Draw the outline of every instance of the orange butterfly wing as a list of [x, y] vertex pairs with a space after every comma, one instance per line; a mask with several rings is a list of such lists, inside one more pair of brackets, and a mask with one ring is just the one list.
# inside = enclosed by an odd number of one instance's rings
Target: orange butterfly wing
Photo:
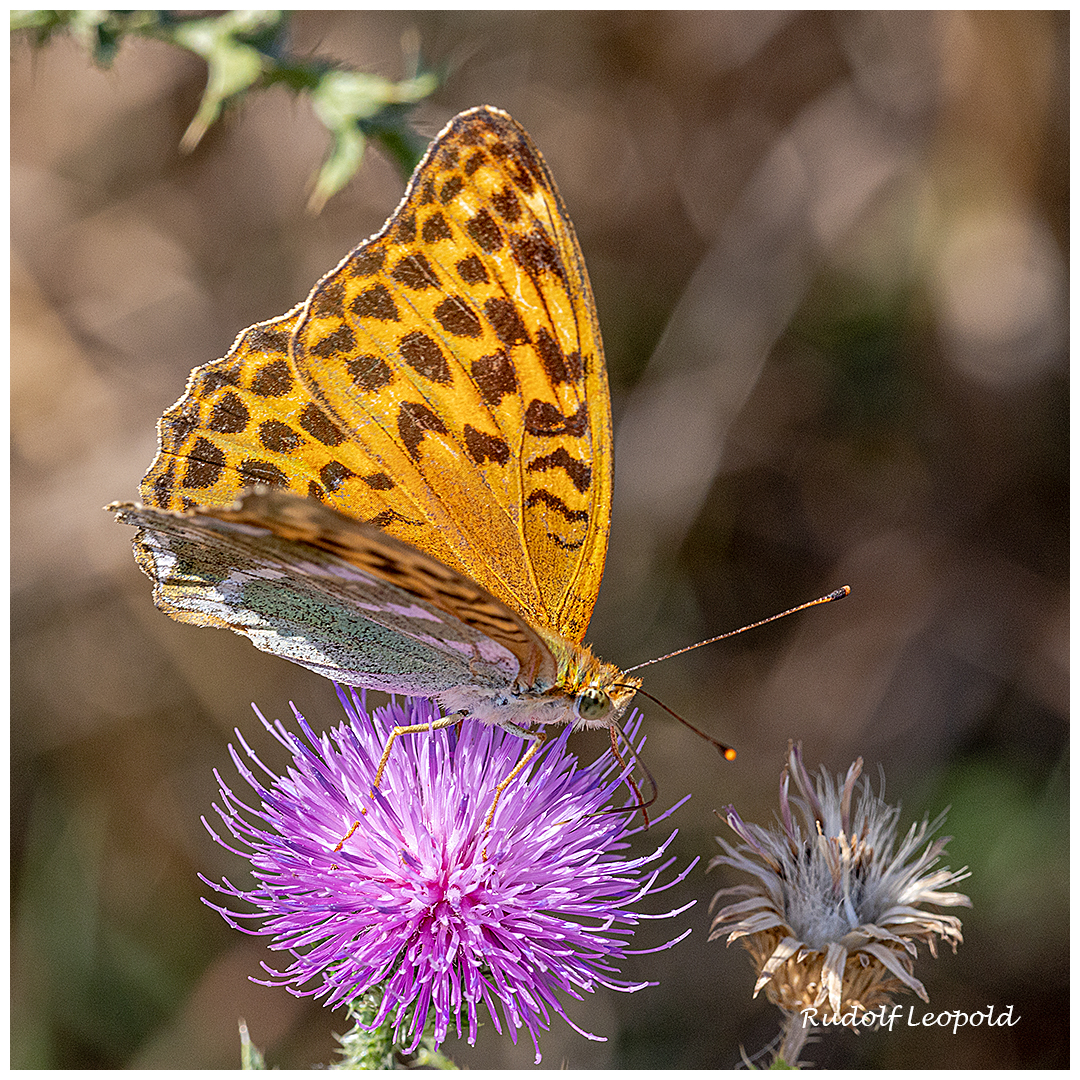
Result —
[[193, 372], [185, 394], [161, 419], [159, 453], [142, 484], [146, 504], [174, 509], [230, 503], [240, 491], [259, 481], [318, 498], [353, 518], [375, 525], [466, 575], [537, 627], [580, 642], [593, 608], [606, 554], [612, 481], [610, 405], [601, 342], [590, 285], [575, 234], [546, 165], [524, 130], [503, 112], [485, 106], [459, 115], [440, 134], [415, 172], [402, 202], [381, 231], [358, 247], [318, 284], [303, 307], [242, 332], [228, 355]]

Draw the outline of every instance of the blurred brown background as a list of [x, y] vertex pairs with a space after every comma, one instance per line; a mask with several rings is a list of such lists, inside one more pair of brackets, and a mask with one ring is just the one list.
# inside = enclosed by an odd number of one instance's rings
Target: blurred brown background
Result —
[[[708, 898], [733, 877], [703, 871], [729, 802], [748, 820], [771, 821], [788, 738], [802, 739], [808, 763], [841, 772], [858, 755], [909, 821], [948, 807], [949, 865], [971, 867], [962, 948], [916, 965], [937, 1010], [1014, 1006], [1013, 1028], [829, 1034], [806, 1055], [817, 1064], [1010, 1068], [1066, 1065], [1068, 1029], [1067, 701], [1068, 697], [1067, 444], [1068, 17], [1066, 13], [310, 13], [293, 17], [293, 47], [398, 78], [406, 29], [450, 76], [414, 120], [430, 136], [456, 111], [485, 102], [507, 108], [542, 148], [572, 215], [590, 268], [606, 342], [616, 426], [615, 506], [608, 571], [588, 638], [602, 657], [629, 665], [850, 583], [851, 599], [648, 669], [647, 689], [740, 750], [730, 766], [647, 701], [648, 760], [666, 805], [693, 791], [675, 818], [680, 859], [703, 858], [667, 906], [697, 896], [689, 940], [623, 969], [661, 984], [630, 996], [601, 992], [568, 1007], [576, 1021], [610, 1041], [588, 1043], [557, 1019], [543, 1046], [545, 1067], [724, 1068], [767, 1045], [779, 1027], [739, 948], [708, 942]], [[101, 507], [133, 496], [155, 449], [155, 419], [181, 394], [189, 368], [224, 354], [241, 327], [284, 312], [397, 205], [404, 181], [376, 152], [318, 218], [303, 209], [327, 137], [305, 106], [280, 90], [252, 96], [185, 158], [176, 147], [200, 99], [206, 68], [169, 46], [129, 40], [111, 72], [97, 71], [71, 39], [35, 51], [20, 37], [12, 48], [13, 1065], [28, 1067], [235, 1067], [239, 1016], [275, 1065], [327, 1062], [343, 1016], [248, 981], [268, 954], [202, 904], [198, 874], [240, 876], [240, 861], [214, 845], [199, 822], [217, 795], [213, 769], [236, 781], [225, 749], [238, 725], [272, 763], [282, 764], [248, 705], [285, 717], [291, 698], [318, 728], [341, 720], [331, 685], [228, 634], [177, 625], [155, 610], [124, 530]], [[472, 1068], [531, 1064], [527, 1037], [515, 1048], [487, 1026], [475, 1051], [450, 1040], [445, 1050]], [[670, 922], [645, 926], [642, 947], [672, 936]]]

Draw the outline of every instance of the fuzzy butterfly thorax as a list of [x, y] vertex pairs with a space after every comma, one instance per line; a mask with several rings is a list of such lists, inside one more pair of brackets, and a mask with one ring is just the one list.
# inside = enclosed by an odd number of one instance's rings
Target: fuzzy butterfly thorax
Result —
[[435, 139], [384, 229], [359, 245], [293, 311], [243, 331], [225, 357], [193, 370], [183, 397], [160, 418], [159, 451], [141, 486], [142, 505], [116, 505], [119, 520], [137, 527], [135, 556], [154, 582], [155, 603], [175, 619], [244, 633], [258, 646], [346, 684], [439, 698], [444, 707], [507, 726], [613, 726], [641, 683], [596, 658], [582, 640], [599, 589], [608, 537], [612, 483], [610, 407], [602, 345], [586, 268], [569, 218], [541, 155], [522, 128], [497, 108], [481, 107], [455, 117]]

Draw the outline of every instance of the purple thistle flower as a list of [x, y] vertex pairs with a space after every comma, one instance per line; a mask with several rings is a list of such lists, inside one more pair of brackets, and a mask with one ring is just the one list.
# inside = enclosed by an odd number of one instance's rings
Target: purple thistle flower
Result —
[[[646, 858], [628, 857], [631, 813], [597, 813], [622, 784], [627, 772], [609, 754], [582, 769], [566, 750], [568, 727], [506, 788], [488, 832], [483, 829], [496, 785], [509, 774], [523, 752], [522, 739], [477, 721], [397, 739], [374, 797], [370, 783], [390, 731], [395, 725], [432, 722], [441, 716], [435, 704], [411, 698], [368, 713], [360, 697], [338, 688], [348, 722], [320, 738], [293, 707], [306, 742], [277, 722], [263, 724], [295, 757], [285, 777], [270, 774], [237, 731], [245, 755], [270, 778], [261, 783], [231, 746], [232, 761], [262, 801], [258, 809], [242, 803], [217, 775], [224, 804], [215, 808], [251, 863], [257, 884], [250, 889], [207, 881], [218, 893], [249, 902], [257, 911], [239, 913], [206, 901], [239, 930], [271, 937], [270, 948], [291, 951], [294, 961], [266, 985], [284, 985], [296, 995], [311, 994], [336, 1007], [379, 987], [382, 1000], [370, 1029], [389, 1022], [406, 1053], [416, 1049], [432, 1012], [435, 1043], [442, 1044], [453, 1022], [460, 1037], [464, 1013], [469, 1042], [474, 1044], [481, 1003], [500, 1034], [504, 1022], [513, 1040], [522, 1025], [529, 1031], [540, 1061], [538, 1034], [556, 1013], [587, 1038], [600, 1040], [570, 1022], [555, 991], [577, 998], [599, 986], [630, 992], [655, 984], [619, 981], [616, 963], [630, 953], [626, 942], [638, 920], [678, 916], [692, 904], [654, 916], [635, 910], [641, 900], [683, 880], [693, 863], [666, 886], [656, 882], [674, 860], [662, 858], [675, 833]], [[635, 716], [627, 726], [628, 739], [635, 740], [641, 720]], [[239, 926], [238, 919], [262, 920], [256, 928]], [[340, 850], [335, 849], [359, 818], [359, 824]]]

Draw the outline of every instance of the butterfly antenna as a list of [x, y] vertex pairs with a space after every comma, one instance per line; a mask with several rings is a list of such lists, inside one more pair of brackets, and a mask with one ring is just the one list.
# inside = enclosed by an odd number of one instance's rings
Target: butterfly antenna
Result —
[[[841, 599], [851, 593], [851, 587], [846, 585], [826, 595], [734, 630], [713, 637], [625, 669], [627, 673], [671, 658], [712, 643], [732, 637], [812, 607]], [[679, 716], [683, 723], [688, 723]], [[645, 697], [652, 697], [646, 693]], [[664, 708], [668, 708], [657, 701]]]
[[735, 749], [719, 741], [701, 730], [681, 716], [661, 701], [643, 689], [639, 687], [635, 691], [644, 696], [659, 706], [691, 730], [714, 746], [726, 760], [733, 761], [736, 757]]

